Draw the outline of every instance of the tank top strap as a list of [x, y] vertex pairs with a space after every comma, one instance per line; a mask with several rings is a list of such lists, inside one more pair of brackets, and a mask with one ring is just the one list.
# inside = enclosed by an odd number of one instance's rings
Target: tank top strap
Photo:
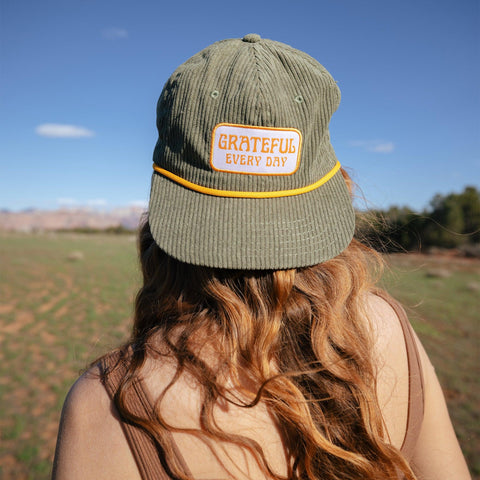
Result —
[[424, 382], [421, 361], [413, 330], [403, 307], [394, 299], [383, 291], [379, 291], [375, 293], [390, 304], [389, 305], [394, 309], [401, 325], [404, 337], [408, 362], [409, 382], [408, 407], [406, 431], [403, 443], [401, 449], [402, 453], [408, 461], [412, 458], [422, 424], [424, 412]]
[[[161, 446], [140, 426], [121, 418], [121, 424], [129, 445], [138, 467], [142, 480], [169, 480], [172, 478], [166, 473], [165, 460]], [[126, 363], [118, 350], [102, 359], [99, 364], [102, 381], [112, 401], [127, 370]], [[127, 408], [136, 416], [150, 421], [154, 419], [154, 407], [146, 392], [141, 380], [134, 380], [131, 388], [126, 396], [125, 401]], [[175, 458], [173, 460], [184, 473], [192, 476], [170, 432], [166, 431], [167, 439], [172, 446]]]

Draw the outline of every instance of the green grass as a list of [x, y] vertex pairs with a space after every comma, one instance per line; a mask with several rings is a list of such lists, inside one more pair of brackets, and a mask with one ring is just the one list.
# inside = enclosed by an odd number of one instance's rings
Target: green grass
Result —
[[[136, 262], [135, 242], [132, 236], [97, 235], [93, 236], [68, 234], [36, 235], [0, 234], [0, 321], [0, 392], [0, 463], [2, 467], [1, 477], [5, 479], [48, 479], [61, 406], [69, 387], [82, 369], [98, 356], [128, 336], [131, 319], [133, 298], [139, 283]], [[82, 252], [83, 259], [74, 261], [68, 258], [74, 252]]]
[[[133, 299], [139, 284], [134, 238], [130, 236], [66, 234], [42, 235], [0, 234], [0, 477], [5, 480], [34, 478], [40, 480], [49, 478], [61, 406], [69, 387], [81, 371], [95, 358], [128, 337], [131, 321]], [[415, 328], [435, 365], [446, 395], [454, 425], [475, 478], [480, 478], [480, 460], [477, 452], [480, 439], [478, 376], [479, 315], [477, 286], [480, 281], [480, 262], [444, 261], [428, 257], [398, 255], [390, 257], [391, 269], [387, 270], [383, 281], [391, 293], [405, 305]], [[426, 275], [432, 270], [440, 267], [449, 272], [445, 278]], [[81, 252], [81, 259], [75, 261], [70, 259], [72, 252]]]
[[[480, 372], [480, 311], [479, 306], [480, 262], [463, 259], [440, 258], [415, 255], [394, 255], [389, 257], [390, 268], [384, 277], [383, 281], [387, 289], [399, 299], [406, 308], [411, 321], [434, 365], [445, 394], [454, 426], [474, 478], [480, 478], [480, 457], [478, 447], [480, 443], [480, 421], [479, 414], [480, 394], [478, 381]], [[444, 271], [444, 277], [437, 275], [438, 270]]]

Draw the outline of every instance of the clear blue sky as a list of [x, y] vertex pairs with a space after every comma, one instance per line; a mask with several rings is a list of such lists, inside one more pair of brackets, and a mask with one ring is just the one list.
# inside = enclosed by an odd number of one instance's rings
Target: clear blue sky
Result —
[[467, 185], [480, 185], [480, 25], [478, 0], [243, 0], [239, 2], [135, 0], [0, 0], [1, 71], [0, 84], [0, 207], [15, 210], [31, 207], [56, 208], [61, 205], [96, 205], [105, 208], [146, 201], [148, 196], [152, 153], [156, 139], [155, 105], [165, 80], [181, 62], [216, 40], [254, 33], [290, 44], [312, 55], [330, 71], [342, 90], [342, 102], [331, 123], [331, 140], [342, 164], [351, 168], [370, 206], [381, 208], [394, 204], [423, 209], [435, 193], [459, 192]]

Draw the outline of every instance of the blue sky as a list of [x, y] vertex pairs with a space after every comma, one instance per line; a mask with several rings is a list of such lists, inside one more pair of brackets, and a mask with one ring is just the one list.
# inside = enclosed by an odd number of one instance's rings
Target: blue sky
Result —
[[394, 204], [423, 209], [435, 193], [459, 192], [467, 185], [480, 186], [480, 32], [479, 2], [475, 0], [296, 0], [221, 2], [214, 1], [91, 0], [0, 0], [1, 77], [0, 85], [0, 207], [15, 210], [31, 207], [44, 208], [85, 205], [106, 208], [147, 202], [153, 149], [156, 140], [155, 104], [165, 81], [179, 64], [214, 41], [254, 33], [287, 43], [312, 55], [331, 72], [342, 90], [342, 102], [331, 123], [331, 139], [340, 162], [351, 170], [370, 207], [381, 208]]

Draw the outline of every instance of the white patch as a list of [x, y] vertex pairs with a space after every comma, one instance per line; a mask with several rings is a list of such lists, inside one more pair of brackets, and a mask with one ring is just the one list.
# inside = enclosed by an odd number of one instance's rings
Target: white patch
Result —
[[302, 138], [300, 131], [290, 128], [276, 128], [227, 124], [221, 123], [216, 126], [212, 135], [212, 143], [210, 163], [214, 170], [233, 173], [267, 175], [291, 175], [298, 169], [300, 157]]

